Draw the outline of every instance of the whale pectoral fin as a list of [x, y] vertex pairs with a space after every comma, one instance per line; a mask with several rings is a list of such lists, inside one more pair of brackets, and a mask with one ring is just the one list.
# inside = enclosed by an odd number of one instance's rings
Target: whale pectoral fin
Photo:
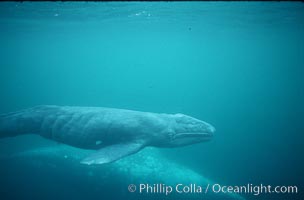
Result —
[[135, 142], [131, 143], [127, 143], [117, 144], [105, 147], [90, 155], [82, 160], [81, 163], [90, 165], [93, 164], [101, 164], [110, 163], [127, 156], [131, 154], [133, 154], [139, 151], [144, 147], [144, 143], [140, 142]]

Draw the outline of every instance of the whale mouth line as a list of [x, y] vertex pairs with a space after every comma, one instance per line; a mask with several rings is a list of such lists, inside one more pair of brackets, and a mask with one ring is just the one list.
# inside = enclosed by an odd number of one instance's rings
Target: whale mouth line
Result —
[[212, 134], [207, 132], [185, 132], [181, 133], [178, 133], [176, 136], [177, 138], [182, 137], [196, 137], [211, 138], [212, 136]]

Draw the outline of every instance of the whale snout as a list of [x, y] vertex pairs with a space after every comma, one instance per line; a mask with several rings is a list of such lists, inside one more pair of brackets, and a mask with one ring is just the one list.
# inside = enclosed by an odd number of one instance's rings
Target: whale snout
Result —
[[213, 137], [216, 130], [215, 127], [209, 124], [208, 125], [206, 129], [205, 128], [206, 132], [205, 130], [205, 137], [204, 135], [205, 139], [205, 140], [209, 140], [213, 138], [211, 137]]
[[198, 121], [198, 125], [196, 129], [196, 132], [198, 132], [202, 133], [202, 135], [208, 136], [210, 137], [214, 135], [212, 134], [214, 134], [216, 130], [214, 126], [206, 122], [199, 120]]
[[216, 130], [215, 127], [208, 123], [204, 121], [197, 119], [193, 117], [182, 114], [176, 114], [172, 116], [175, 121], [175, 123], [173, 123], [173, 127], [174, 133], [172, 137], [169, 138], [171, 138], [170, 145], [175, 146], [179, 146], [193, 144], [211, 140]]
[[212, 134], [214, 134], [216, 130], [215, 127], [209, 124], [208, 123], [207, 129], [207, 133], [214, 135]]

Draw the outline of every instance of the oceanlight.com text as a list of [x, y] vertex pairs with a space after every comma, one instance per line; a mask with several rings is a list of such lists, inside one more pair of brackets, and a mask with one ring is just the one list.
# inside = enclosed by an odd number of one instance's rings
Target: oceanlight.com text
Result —
[[267, 185], [263, 184], [255, 185], [249, 183], [244, 185], [222, 185], [217, 183], [213, 184], [200, 185], [198, 184], [184, 184], [168, 185], [160, 183], [154, 184], [142, 183], [137, 185], [131, 183], [128, 187], [129, 192], [137, 192], [141, 194], [145, 193], [146, 194], [158, 194], [169, 195], [173, 193], [188, 194], [186, 193], [192, 194], [196, 193], [197, 194], [202, 194], [213, 193], [218, 194], [222, 193], [229, 194], [229, 193], [233, 194], [251, 194], [256, 196], [262, 194], [298, 194], [298, 186], [277, 186]]

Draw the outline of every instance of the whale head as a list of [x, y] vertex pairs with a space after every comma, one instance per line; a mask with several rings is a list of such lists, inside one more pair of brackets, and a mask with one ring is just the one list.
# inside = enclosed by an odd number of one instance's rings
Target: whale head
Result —
[[168, 140], [169, 140], [165, 146], [172, 147], [179, 146], [183, 146], [198, 143], [210, 140], [212, 138], [215, 131], [215, 128], [211, 125], [205, 122], [195, 118], [182, 114], [173, 114], [175, 115], [171, 115], [171, 119], [173, 119], [171, 124], [169, 127], [168, 136]]

